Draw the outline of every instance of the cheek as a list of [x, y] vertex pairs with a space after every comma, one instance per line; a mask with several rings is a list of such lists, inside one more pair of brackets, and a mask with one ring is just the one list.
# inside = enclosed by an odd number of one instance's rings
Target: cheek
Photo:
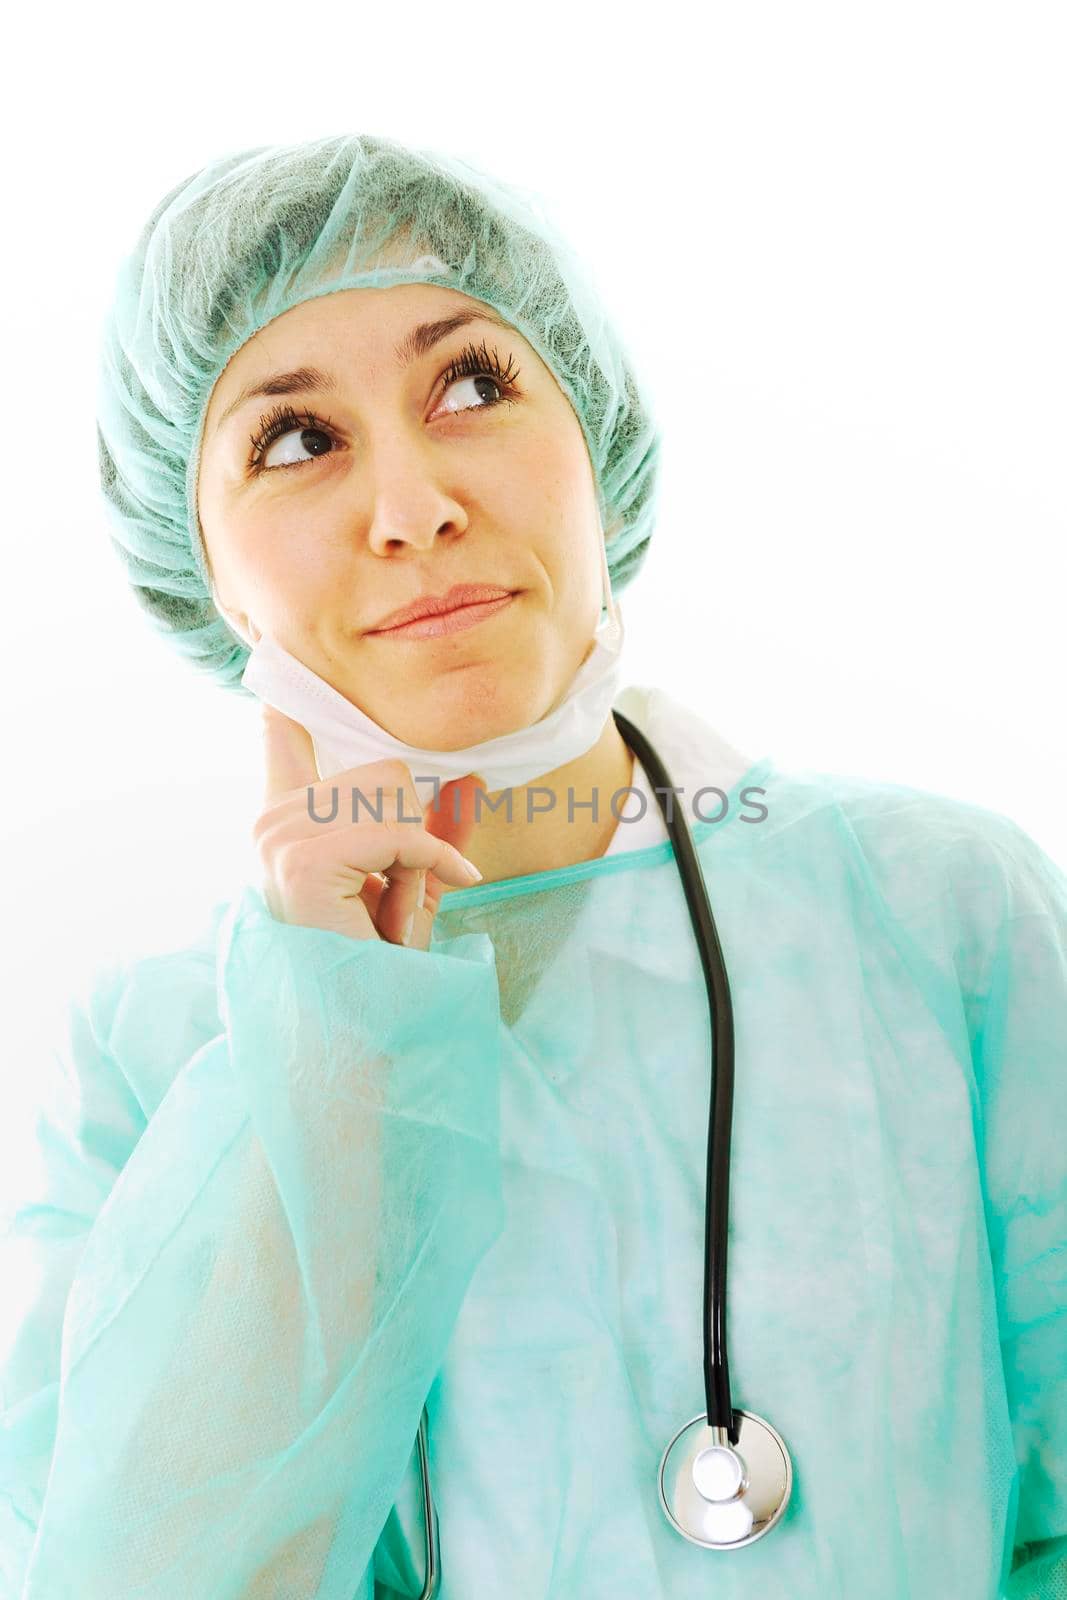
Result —
[[548, 429], [525, 436], [520, 443], [509, 439], [507, 449], [486, 466], [483, 502], [503, 511], [505, 524], [526, 521], [532, 529], [548, 532], [567, 527], [572, 528], [592, 511], [595, 519], [595, 497], [588, 458], [583, 441], [578, 452], [569, 439], [561, 439], [558, 430]]
[[280, 575], [297, 584], [313, 584], [327, 577], [342, 559], [339, 545], [332, 555], [326, 514], [322, 510], [300, 505], [295, 496], [269, 490], [259, 493], [254, 490], [231, 496], [220, 512], [224, 536], [218, 543], [224, 544], [232, 564], [246, 582], [272, 581]]
[[261, 528], [254, 555], [249, 564], [249, 582], [275, 606], [296, 614], [324, 616], [339, 606], [344, 595], [351, 592], [353, 580], [350, 560], [320, 540], [296, 537], [290, 524], [265, 537]]

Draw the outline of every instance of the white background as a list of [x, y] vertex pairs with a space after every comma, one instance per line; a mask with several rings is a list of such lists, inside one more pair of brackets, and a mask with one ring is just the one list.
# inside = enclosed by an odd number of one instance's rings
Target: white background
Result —
[[654, 682], [696, 707], [742, 750], [789, 765], [870, 775], [979, 802], [1015, 817], [1060, 863], [1067, 863], [1063, 697], [1067, 240], [1064, 221], [1065, 65], [1060, 6], [920, 3], [585, 7], [196, 5], [16, 10], [8, 54], [4, 333], [7, 765], [2, 824], [7, 900], [4, 1104], [34, 1094], [56, 1005], [103, 959], [181, 944], [253, 861], [247, 834], [261, 801], [256, 713], [203, 680], [148, 631], [110, 547], [97, 485], [94, 422], [97, 334], [117, 264], [161, 194], [213, 157], [254, 145], [360, 130], [442, 149], [540, 192], [589, 264], [644, 379], [665, 437], [659, 524], [644, 572], [621, 602], [628, 632], [625, 681]]

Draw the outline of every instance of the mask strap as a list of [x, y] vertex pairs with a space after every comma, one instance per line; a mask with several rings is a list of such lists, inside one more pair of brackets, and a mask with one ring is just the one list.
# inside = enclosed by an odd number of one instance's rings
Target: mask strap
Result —
[[621, 625], [616, 604], [612, 589], [606, 549], [606, 539], [602, 522], [599, 523], [600, 530], [599, 547], [602, 582], [602, 607], [607, 610], [612, 627], [617, 629]]

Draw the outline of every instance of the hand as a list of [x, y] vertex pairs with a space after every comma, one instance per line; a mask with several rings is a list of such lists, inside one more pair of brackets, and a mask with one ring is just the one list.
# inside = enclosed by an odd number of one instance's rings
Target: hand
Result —
[[[266, 771], [265, 807], [253, 826], [253, 838], [265, 875], [262, 893], [273, 916], [279, 921], [344, 933], [350, 937], [403, 943], [406, 924], [413, 918], [409, 947], [426, 950], [444, 884], [468, 888], [481, 877], [459, 852], [474, 828], [474, 795], [482, 780], [472, 775], [441, 786], [436, 807], [421, 808], [409, 765], [389, 758], [348, 769], [328, 780], [319, 780], [311, 737], [301, 725], [266, 704], [262, 706]], [[352, 789], [358, 789], [366, 799], [355, 801], [357, 821], [353, 821]]]

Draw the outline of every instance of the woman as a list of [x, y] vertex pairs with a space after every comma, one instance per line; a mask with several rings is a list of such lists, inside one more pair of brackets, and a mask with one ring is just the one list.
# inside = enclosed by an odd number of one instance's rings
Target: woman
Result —
[[[100, 411], [102, 474], [120, 556], [151, 619], [194, 665], [264, 705], [268, 795], [254, 827], [264, 880], [216, 909], [196, 946], [110, 973], [71, 1018], [72, 1108], [39, 1123], [49, 1185], [12, 1218], [39, 1271], [37, 1293], [4, 1371], [0, 1472], [6, 1593], [51, 1596], [395, 1598], [424, 1591], [420, 1418], [426, 1413], [444, 1597], [788, 1597], [1051, 1596], [1067, 1567], [1067, 1161], [1067, 879], [1010, 818], [918, 790], [754, 762], [660, 690], [615, 691], [621, 633], [613, 598], [640, 569], [651, 531], [658, 441], [636, 382], [586, 280], [531, 199], [445, 158], [371, 138], [340, 137], [220, 160], [164, 198], [125, 269], [107, 331]], [[792, 1455], [792, 1492], [767, 1536], [712, 1553], [678, 1534], [658, 1501], [663, 1449], [702, 1404], [704, 1192], [710, 1070], [708, 996], [666, 821], [632, 744], [648, 738], [676, 785], [729, 968], [738, 1063], [730, 1156], [730, 1340], [733, 1403], [772, 1420]], [[402, 625], [395, 614], [429, 596], [439, 621]]]

